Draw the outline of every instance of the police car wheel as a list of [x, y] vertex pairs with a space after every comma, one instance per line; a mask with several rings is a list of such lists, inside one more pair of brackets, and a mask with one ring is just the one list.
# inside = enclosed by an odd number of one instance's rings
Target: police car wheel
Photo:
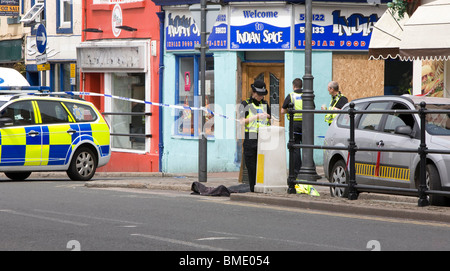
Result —
[[[334, 164], [331, 172], [330, 175], [329, 181], [332, 183], [344, 184], [348, 184], [348, 181], [349, 177], [345, 161], [343, 160], [339, 160]], [[332, 197], [348, 197], [348, 187], [332, 187], [331, 185], [330, 189], [330, 193]]]
[[27, 179], [31, 174], [31, 172], [5, 172], [5, 175], [10, 179], [14, 181], [19, 181]]
[[80, 181], [87, 181], [91, 179], [95, 173], [97, 165], [96, 158], [94, 154], [90, 149], [85, 147], [80, 147], [76, 152], [73, 157], [69, 169], [66, 171], [70, 179]]

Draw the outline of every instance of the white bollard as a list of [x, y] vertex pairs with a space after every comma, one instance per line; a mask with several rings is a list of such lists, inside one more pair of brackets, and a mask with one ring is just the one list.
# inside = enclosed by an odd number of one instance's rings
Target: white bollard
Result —
[[258, 152], [256, 182], [254, 190], [255, 192], [264, 193], [282, 193], [287, 191], [287, 173], [286, 150], [285, 128], [277, 126], [270, 126], [268, 127], [263, 127], [259, 128], [258, 137]]

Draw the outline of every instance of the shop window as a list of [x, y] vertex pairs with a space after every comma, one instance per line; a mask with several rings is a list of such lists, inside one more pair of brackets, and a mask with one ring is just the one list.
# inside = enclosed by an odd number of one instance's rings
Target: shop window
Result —
[[[200, 79], [200, 56], [197, 55], [193, 56], [179, 56], [177, 59], [177, 63], [178, 77], [176, 81], [176, 103], [188, 107], [200, 107], [202, 90], [200, 88], [201, 84]], [[201, 130], [199, 118], [202, 115], [197, 111], [192, 111], [186, 107], [184, 110], [176, 110], [175, 115], [175, 129], [174, 134], [176, 135], [192, 137], [198, 137]], [[214, 95], [214, 58], [211, 56], [207, 56], [206, 59], [205, 84], [205, 106], [213, 112], [215, 100]], [[205, 132], [208, 137], [214, 136], [214, 117], [210, 114], [205, 115]]]
[[412, 81], [413, 63], [410, 61], [401, 61], [397, 59], [385, 59], [384, 95], [393, 95], [412, 94]]
[[57, 33], [73, 33], [72, 26], [72, 19], [73, 13], [72, 4], [72, 0], [57, 0], [57, 13], [56, 11], [57, 17]]
[[[132, 102], [122, 99], [111, 99], [111, 121], [112, 145], [113, 148], [145, 151], [145, 142], [146, 136], [145, 131], [146, 123], [145, 104], [141, 103]], [[113, 73], [111, 76], [111, 94], [115, 96], [124, 97], [142, 101], [145, 100], [145, 73]]]

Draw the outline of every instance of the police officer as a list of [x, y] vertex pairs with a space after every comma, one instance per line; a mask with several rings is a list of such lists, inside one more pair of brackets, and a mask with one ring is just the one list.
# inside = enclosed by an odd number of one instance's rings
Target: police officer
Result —
[[[348, 100], [339, 90], [339, 86], [338, 82], [334, 81], [330, 81], [328, 85], [328, 90], [329, 94], [333, 97], [328, 108], [328, 110], [340, 110], [347, 102], [348, 104]], [[325, 122], [327, 122], [330, 126], [334, 118], [338, 115], [336, 114], [326, 114], [325, 117]], [[321, 110], [327, 110], [326, 106], [322, 106]]]
[[[295, 78], [292, 83], [293, 87], [293, 92], [286, 96], [281, 111], [282, 115], [288, 113], [288, 108], [290, 103], [294, 103], [294, 110], [303, 110], [302, 91], [303, 93], [302, 86], [302, 80], [299, 78]], [[300, 144], [302, 141], [302, 113], [294, 113], [294, 136], [295, 144]], [[300, 170], [302, 162], [301, 161], [301, 154], [300, 149], [295, 149], [294, 154], [294, 173], [298, 174]], [[290, 114], [287, 114], [288, 120], [290, 120]]]
[[243, 144], [243, 150], [244, 158], [248, 173], [249, 179], [249, 183], [251, 192], [254, 192], [254, 188], [256, 181], [257, 150], [258, 142], [258, 131], [260, 127], [270, 126], [271, 113], [269, 104], [264, 100], [264, 96], [268, 94], [264, 81], [260, 80], [255, 80], [251, 86], [252, 90], [252, 94], [249, 99], [242, 101], [239, 112], [241, 124], [245, 126], [245, 136]]

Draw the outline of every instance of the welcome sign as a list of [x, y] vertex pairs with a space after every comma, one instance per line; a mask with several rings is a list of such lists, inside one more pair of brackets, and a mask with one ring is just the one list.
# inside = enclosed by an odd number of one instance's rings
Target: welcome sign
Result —
[[[245, 50], [303, 50], [305, 46], [306, 19], [304, 5], [285, 5], [255, 6], [223, 6], [212, 29], [206, 30], [211, 32], [207, 41], [210, 50], [230, 50], [234, 51]], [[312, 21], [312, 50], [368, 51], [371, 35], [374, 25], [386, 10], [382, 7], [372, 6], [347, 6], [343, 7], [337, 6], [314, 5]], [[165, 29], [166, 33], [166, 50], [170, 51], [183, 50], [195, 50], [195, 46], [200, 44], [200, 31], [188, 10], [175, 9], [171, 11], [166, 9]]]
[[266, 49], [273, 50], [287, 50], [291, 49], [291, 23], [292, 5], [288, 5], [280, 7], [231, 7], [230, 24], [230, 49], [235, 50], [262, 50]]
[[[335, 50], [368, 50], [371, 35], [374, 25], [386, 10], [376, 7], [347, 7], [343, 8], [333, 7], [319, 7], [313, 7], [312, 26], [312, 49]], [[305, 49], [305, 5], [295, 6], [294, 49]]]

